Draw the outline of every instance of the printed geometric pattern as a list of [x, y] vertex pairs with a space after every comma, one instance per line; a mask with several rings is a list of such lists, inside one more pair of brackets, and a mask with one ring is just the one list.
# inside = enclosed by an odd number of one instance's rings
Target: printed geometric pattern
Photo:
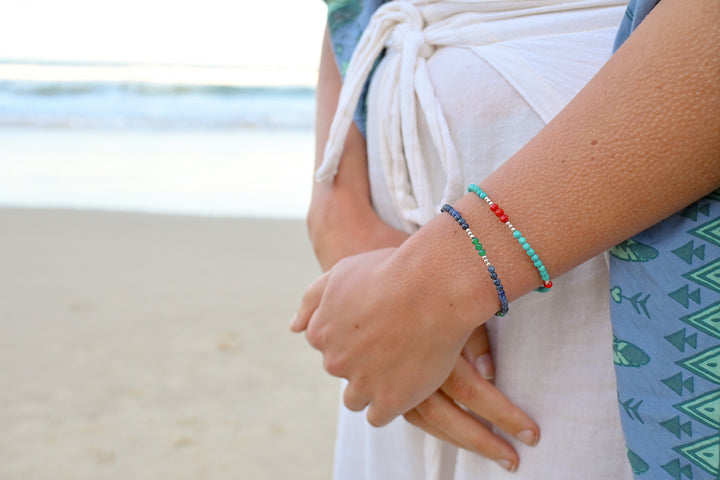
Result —
[[613, 247], [609, 250], [609, 254], [621, 260], [631, 262], [646, 262], [656, 258], [659, 253], [655, 248], [638, 242], [632, 239], [629, 239]]
[[675, 363], [696, 374], [708, 381], [720, 385], [720, 346], [716, 346], [691, 357], [686, 358]]
[[687, 401], [674, 405], [674, 407], [700, 422], [712, 428], [720, 428], [720, 390], [718, 390]]
[[710, 243], [720, 246], [720, 218], [699, 226], [688, 231], [688, 233]]
[[720, 339], [720, 302], [717, 302], [697, 312], [680, 318], [680, 320], [705, 333], [716, 338]]
[[674, 346], [681, 352], [685, 352], [685, 346], [688, 345], [693, 348], [697, 348], [697, 333], [690, 335], [686, 335], [686, 330], [688, 330], [684, 328], [670, 335], [663, 337]]
[[623, 408], [628, 417], [632, 420], [636, 420], [643, 424], [645, 423], [641, 417], [639, 411], [639, 409], [643, 402], [643, 400], [638, 400], [637, 402], [635, 398], [631, 398], [624, 402], [619, 399], [618, 400], [620, 404]]
[[692, 470], [690, 465], [681, 466], [679, 458], [672, 461], [662, 466], [662, 468], [676, 480], [681, 480], [684, 475], [687, 478], [692, 479], [693, 477]]
[[696, 221], [698, 220], [698, 215], [701, 214], [705, 216], [709, 216], [710, 208], [710, 204], [706, 203], [701, 205], [699, 201], [698, 203], [693, 204], [688, 207], [682, 212], [682, 216], [691, 220]]
[[681, 247], [671, 251], [672, 253], [679, 257], [689, 265], [691, 265], [693, 261], [694, 257], [696, 257], [701, 260], [704, 260], [705, 256], [705, 244], [695, 248], [694, 241], [690, 241]]
[[679, 415], [671, 419], [660, 423], [664, 428], [674, 435], [679, 439], [681, 438], [683, 433], [684, 433], [692, 438], [692, 423], [689, 421], [685, 423], [681, 423]]
[[714, 436], [704, 438], [695, 442], [673, 448], [673, 450], [682, 455], [696, 465], [712, 475], [718, 476], [720, 472], [718, 465], [720, 465], [720, 435], [712, 435]]
[[634, 474], [639, 475], [645, 473], [649, 468], [649, 464], [640, 457], [626, 446], [628, 459]]
[[683, 395], [683, 388], [690, 392], [694, 392], [694, 378], [690, 377], [684, 381], [682, 378], [682, 373], [679, 373], [671, 377], [661, 380], [663, 383], [676, 393], [681, 396]]
[[689, 285], [686, 285], [668, 294], [668, 295], [680, 304], [685, 308], [688, 309], [690, 304], [690, 299], [696, 304], [701, 304], [701, 289], [697, 289], [691, 292]]
[[633, 367], [639, 367], [645, 365], [650, 361], [650, 357], [640, 348], [633, 344], [619, 339], [613, 335], [613, 349], [614, 363], [617, 365]]
[[682, 275], [685, 278], [705, 287], [720, 293], [720, 257], [718, 259], [697, 269]]

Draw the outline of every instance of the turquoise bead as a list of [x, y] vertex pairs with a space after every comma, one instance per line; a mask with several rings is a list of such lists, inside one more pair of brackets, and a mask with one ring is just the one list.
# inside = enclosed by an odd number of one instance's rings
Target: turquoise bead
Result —
[[526, 251], [527, 249], [527, 254], [530, 256], [535, 255], [536, 251], [535, 253], [534, 249], [530, 248], [529, 251], [527, 248]]
[[530, 245], [526, 243], [522, 245], [523, 249], [527, 251], [530, 249]]
[[538, 261], [539, 259], [538, 254], [537, 256], [536, 254], [531, 256], [531, 260], [534, 262]]
[[538, 266], [538, 270], [541, 272], [545, 272], [546, 270], [545, 266], [543, 265], [539, 267]]
[[542, 262], [539, 260], [538, 260], [534, 262], [534, 265], [539, 268], [539, 267], [543, 266]]
[[526, 244], [527, 240], [523, 237], [519, 237], [521, 238], [518, 238], [519, 243], [522, 245]]
[[521, 232], [516, 230], [513, 234], [514, 238], [518, 239], [522, 236]]

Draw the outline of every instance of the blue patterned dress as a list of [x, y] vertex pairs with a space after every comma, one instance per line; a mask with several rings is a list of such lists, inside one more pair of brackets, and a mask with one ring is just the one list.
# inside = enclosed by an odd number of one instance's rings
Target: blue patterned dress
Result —
[[[629, 461], [637, 479], [707, 480], [720, 478], [720, 189], [671, 217], [610, 250], [610, 290], [618, 396]], [[659, 1], [631, 1], [616, 43], [618, 47]]]

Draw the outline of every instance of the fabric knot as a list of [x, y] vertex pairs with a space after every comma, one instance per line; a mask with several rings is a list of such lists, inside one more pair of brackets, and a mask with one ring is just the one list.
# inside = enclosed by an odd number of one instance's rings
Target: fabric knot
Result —
[[403, 51], [407, 49], [419, 57], [427, 59], [434, 53], [435, 49], [433, 45], [428, 40], [423, 30], [414, 29], [409, 24], [399, 24], [394, 29], [387, 44], [387, 49]]

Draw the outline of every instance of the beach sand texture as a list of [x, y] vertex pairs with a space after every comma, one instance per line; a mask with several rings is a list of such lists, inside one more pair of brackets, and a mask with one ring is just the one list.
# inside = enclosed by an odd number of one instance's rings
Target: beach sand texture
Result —
[[339, 382], [322, 372], [320, 355], [307, 345], [303, 336], [290, 334], [286, 328], [307, 283], [318, 274], [302, 221], [190, 217], [60, 210], [0, 209], [0, 479], [233, 479], [329, 479]]

